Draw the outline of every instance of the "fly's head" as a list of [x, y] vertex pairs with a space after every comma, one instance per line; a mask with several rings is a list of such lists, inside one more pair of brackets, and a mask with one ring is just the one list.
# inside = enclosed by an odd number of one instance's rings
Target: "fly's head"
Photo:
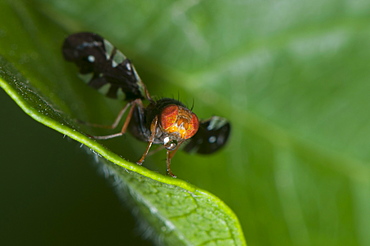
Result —
[[199, 126], [199, 121], [197, 116], [192, 112], [188, 109], [180, 105], [170, 104], [163, 109], [159, 117], [159, 126], [162, 133], [163, 139], [163, 144], [166, 149], [170, 151], [177, 149], [179, 145], [188, 139], [194, 136], [198, 130]]

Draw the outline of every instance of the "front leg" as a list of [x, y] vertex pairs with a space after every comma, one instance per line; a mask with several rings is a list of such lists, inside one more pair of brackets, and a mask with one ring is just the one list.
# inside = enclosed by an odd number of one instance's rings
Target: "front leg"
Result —
[[167, 158], [166, 162], [167, 166], [167, 173], [174, 178], [177, 178], [177, 176], [172, 173], [171, 169], [170, 165], [171, 167], [171, 161], [175, 154], [178, 149], [179, 145], [177, 148], [171, 151], [172, 150], [167, 150]]
[[141, 165], [144, 161], [149, 152], [150, 149], [154, 141], [155, 136], [156, 134], [156, 130], [158, 123], [158, 119], [159, 118], [155, 117], [152, 122], [151, 124], [150, 131], [151, 129], [151, 134], [149, 138], [147, 147], [141, 158], [137, 162], [137, 164]]

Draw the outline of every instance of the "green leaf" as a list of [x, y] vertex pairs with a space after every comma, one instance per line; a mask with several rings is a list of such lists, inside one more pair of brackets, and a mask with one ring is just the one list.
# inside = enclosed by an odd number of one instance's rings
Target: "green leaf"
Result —
[[[65, 36], [76, 31], [87, 30], [99, 33], [121, 49], [132, 60], [151, 93], [160, 96], [178, 96], [190, 105], [194, 98], [194, 110], [202, 119], [214, 114], [229, 118], [233, 128], [230, 144], [222, 151], [212, 156], [200, 157], [178, 153], [173, 161], [173, 171], [180, 177], [221, 197], [237, 214], [250, 245], [370, 245], [370, 237], [366, 229], [370, 227], [370, 169], [369, 81], [370, 33], [369, 21], [370, 3], [366, 1], [264, 1], [165, 1], [99, 1], [95, 0], [35, 1], [32, 6], [9, 0], [0, 6], [1, 11], [8, 14], [1, 15], [0, 54], [17, 69], [8, 76], [11, 83], [14, 75], [19, 70], [27, 80], [16, 77], [28, 91], [28, 81], [45, 103], [31, 112], [45, 111], [54, 122], [65, 122], [58, 129], [71, 137], [77, 136], [102, 156], [133, 171], [123, 177], [113, 164], [107, 163], [111, 171], [119, 174], [133, 199], [151, 225], [159, 225], [164, 221], [155, 216], [145, 216], [160, 211], [147, 204], [153, 204], [186, 200], [189, 204], [180, 202], [168, 214], [173, 214], [193, 207], [186, 196], [200, 190], [179, 180], [174, 180], [149, 171], [144, 167], [165, 174], [164, 156], [159, 153], [147, 159], [143, 168], [124, 162], [112, 152], [134, 161], [139, 157], [145, 147], [128, 136], [123, 140], [96, 143], [84, 138], [82, 133], [109, 134], [95, 129], [86, 129], [74, 124], [73, 119], [82, 119], [90, 122], [110, 123], [123, 105], [90, 91], [76, 79], [76, 70], [72, 65], [63, 63], [59, 47]], [[139, 198], [143, 192], [156, 190], [154, 184], [166, 185], [173, 191], [179, 189], [192, 191], [177, 199], [164, 199], [183, 192], [164, 192], [145, 201]], [[209, 211], [216, 205], [229, 216], [230, 233], [243, 242], [237, 222], [227, 208], [211, 199]], [[131, 180], [148, 179], [136, 187]], [[62, 35], [60, 26], [68, 30]], [[72, 135], [66, 124], [75, 130]], [[36, 9], [46, 16], [40, 16]]]
[[[65, 34], [57, 24], [52, 23], [38, 12], [38, 10], [25, 2], [1, 2], [0, 8], [7, 14], [3, 18], [2, 23], [8, 23], [0, 28], [5, 37], [1, 40], [0, 73], [0, 85], [17, 104], [30, 116], [41, 123], [62, 133], [84, 144], [94, 156], [100, 167], [108, 177], [114, 176], [113, 180], [119, 195], [123, 196], [126, 202], [130, 201], [139, 213], [140, 217], [151, 226], [158, 244], [175, 245], [245, 245], [243, 234], [237, 218], [231, 210], [217, 197], [184, 181], [167, 177], [127, 161], [99, 143], [88, 138], [75, 120], [69, 115], [79, 111], [72, 106], [82, 100], [79, 96], [86, 88], [77, 93], [79, 89], [71, 89], [77, 79], [70, 79], [66, 74], [63, 67], [67, 67], [60, 54], [60, 45]], [[96, 113], [93, 108], [89, 108], [92, 114]]]

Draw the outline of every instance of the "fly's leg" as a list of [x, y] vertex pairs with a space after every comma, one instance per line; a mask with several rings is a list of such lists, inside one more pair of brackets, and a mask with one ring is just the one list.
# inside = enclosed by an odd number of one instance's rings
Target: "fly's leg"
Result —
[[172, 176], [173, 178], [177, 178], [177, 176], [176, 176], [172, 173], [170, 165], [171, 165], [171, 160], [174, 156], [176, 152], [179, 149], [177, 148], [171, 151], [169, 150], [167, 150], [167, 158], [166, 162], [167, 166], [167, 171], [168, 175]]
[[150, 138], [149, 138], [147, 147], [141, 158], [136, 162], [137, 164], [141, 165], [144, 161], [149, 152], [150, 149], [153, 143], [155, 137], [157, 125], [158, 123], [158, 119], [159, 118], [155, 117], [152, 122], [150, 127], [151, 133]]
[[133, 103], [127, 103], [120, 111], [112, 125], [104, 125], [92, 123], [87, 122], [79, 120], [78, 121], [78, 122], [83, 124], [89, 126], [100, 128], [111, 129], [115, 129], [121, 120], [123, 116], [126, 111], [132, 104]]
[[113, 138], [121, 136], [126, 133], [128, 126], [132, 117], [134, 111], [136, 107], [142, 107], [142, 104], [140, 99], [137, 99], [127, 104], [119, 113], [115, 121], [111, 127], [113, 128], [111, 129], [115, 128], [121, 119], [126, 110], [131, 106], [131, 107], [120, 132], [113, 134], [101, 136], [89, 136], [90, 138], [100, 140], [104, 140]]

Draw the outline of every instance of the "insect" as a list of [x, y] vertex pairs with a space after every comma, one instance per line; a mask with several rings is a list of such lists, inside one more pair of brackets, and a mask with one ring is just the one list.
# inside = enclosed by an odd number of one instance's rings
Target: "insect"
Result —
[[68, 36], [63, 43], [62, 51], [65, 59], [76, 64], [83, 80], [90, 86], [109, 97], [125, 100], [127, 103], [119, 113], [114, 123], [109, 128], [115, 128], [118, 124], [127, 110], [128, 112], [121, 131], [114, 134], [103, 136], [90, 136], [95, 139], [108, 139], [121, 136], [128, 131], [139, 140], [147, 142], [147, 147], [141, 158], [136, 163], [141, 165], [148, 154], [152, 144], [159, 144], [167, 150], [167, 173], [173, 177], [177, 177], [171, 172], [171, 160], [180, 146], [184, 144], [183, 151], [204, 154], [210, 154], [218, 150], [226, 144], [229, 136], [231, 127], [229, 122], [224, 118], [216, 116], [200, 121], [197, 116], [180, 101], [169, 98], [164, 98], [157, 100], [152, 99], [144, 83], [143, 83], [130, 60], [109, 42], [97, 34], [86, 32], [80, 32]]

